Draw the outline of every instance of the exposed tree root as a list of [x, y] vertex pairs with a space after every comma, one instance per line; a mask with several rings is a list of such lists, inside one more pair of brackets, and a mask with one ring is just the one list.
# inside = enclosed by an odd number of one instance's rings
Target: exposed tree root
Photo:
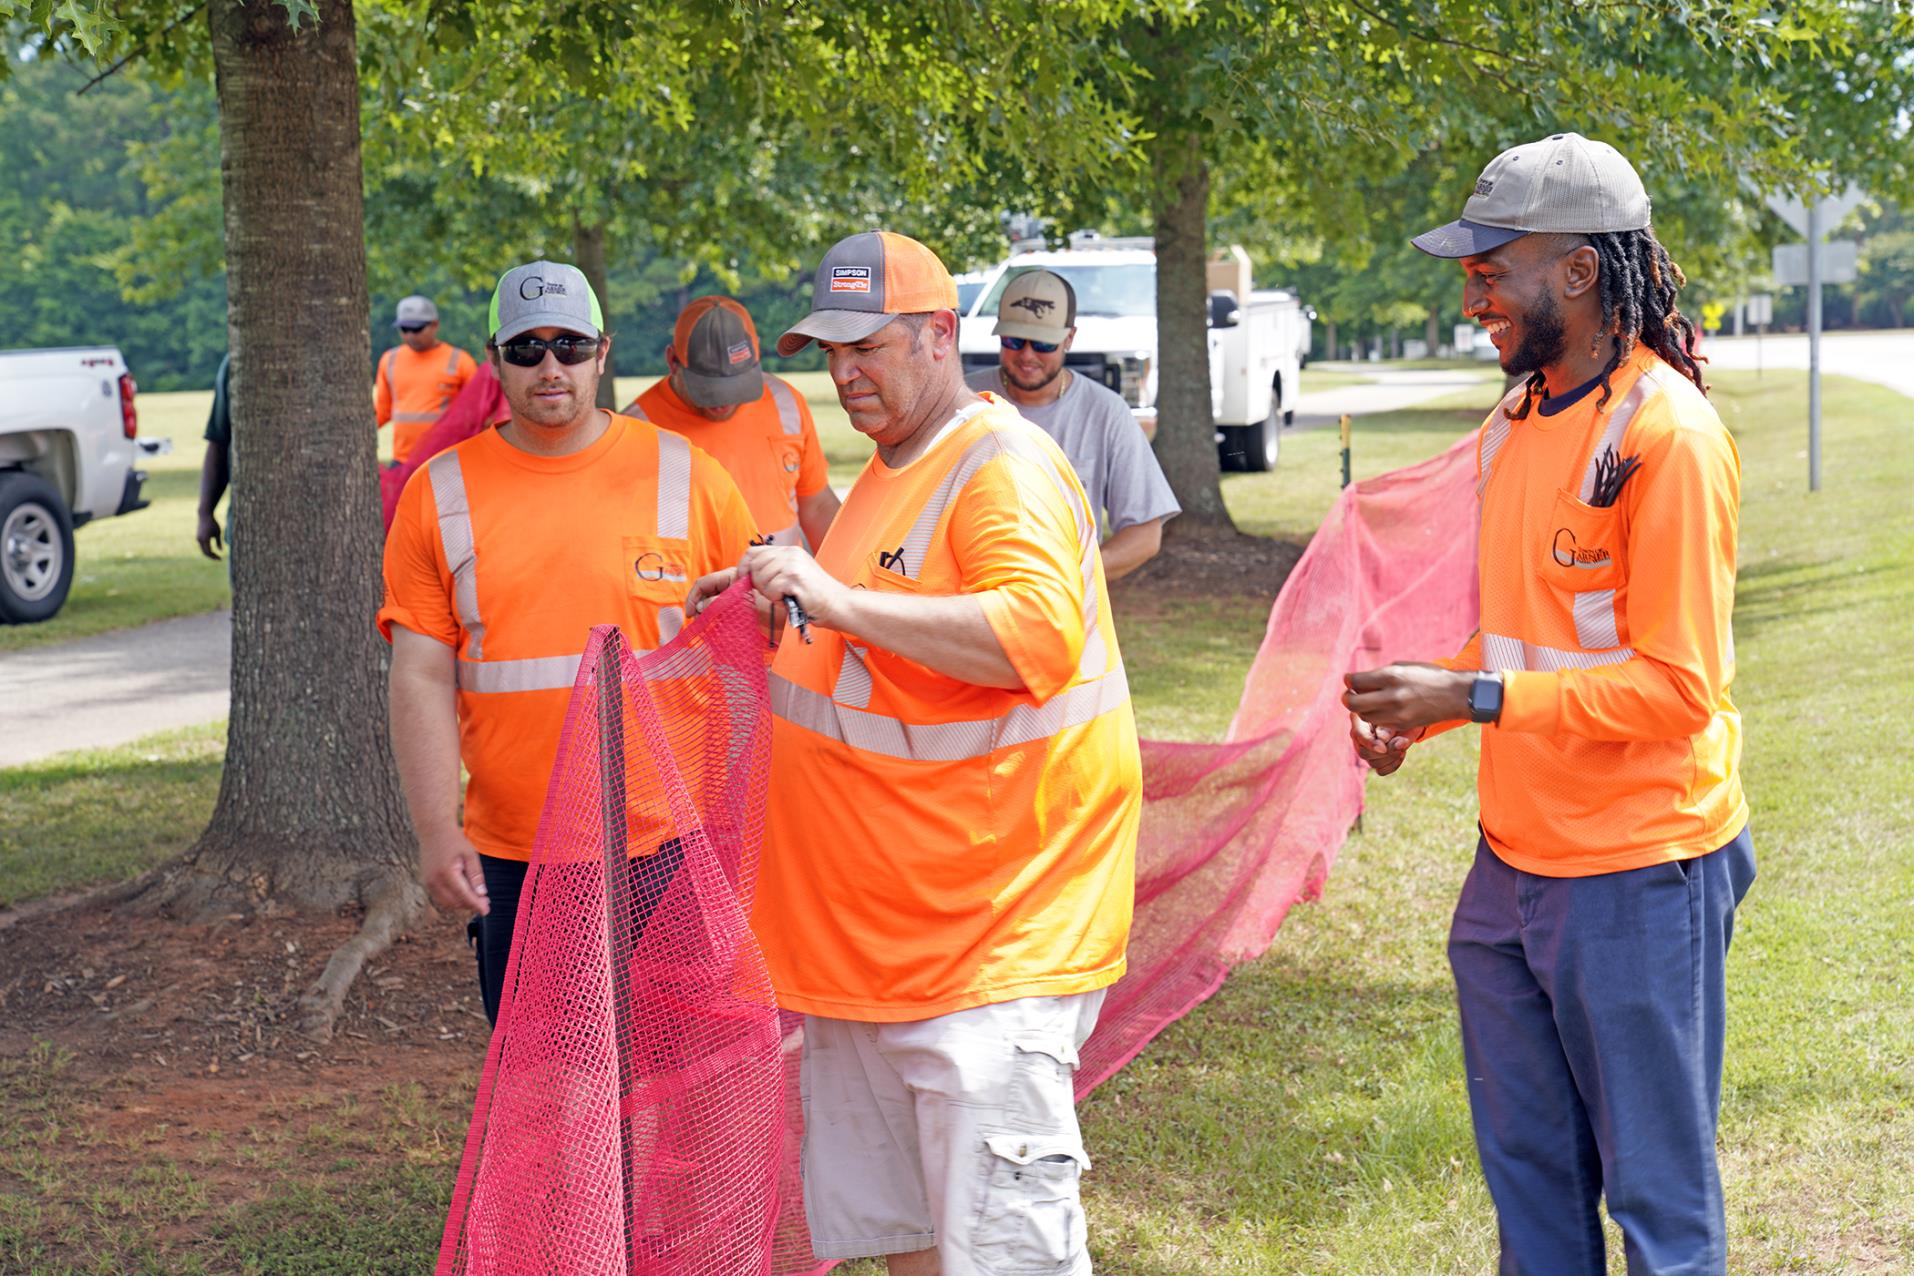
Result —
[[357, 934], [334, 951], [320, 976], [302, 995], [298, 1003], [298, 1030], [315, 1040], [329, 1041], [349, 988], [368, 961], [392, 945], [398, 936], [428, 915], [430, 906], [422, 889], [410, 873], [396, 872], [376, 877], [366, 884], [364, 921]]

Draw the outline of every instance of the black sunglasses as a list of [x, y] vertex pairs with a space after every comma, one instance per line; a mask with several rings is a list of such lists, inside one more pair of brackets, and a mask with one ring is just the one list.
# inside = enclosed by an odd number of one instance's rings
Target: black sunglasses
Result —
[[569, 366], [580, 364], [594, 357], [600, 351], [601, 338], [572, 335], [562, 335], [549, 340], [528, 336], [517, 337], [497, 347], [507, 363], [520, 367], [535, 367], [542, 363], [546, 352], [550, 351], [561, 364]]
[[1000, 343], [1003, 348], [1012, 351], [1020, 351], [1027, 345], [1035, 351], [1042, 354], [1048, 354], [1056, 352], [1059, 348], [1061, 343], [1049, 342], [1041, 342], [1023, 338], [1011, 337], [1000, 337]]
[[426, 324], [402, 324], [398, 326], [398, 330], [403, 333], [411, 334], [420, 332], [430, 325]]

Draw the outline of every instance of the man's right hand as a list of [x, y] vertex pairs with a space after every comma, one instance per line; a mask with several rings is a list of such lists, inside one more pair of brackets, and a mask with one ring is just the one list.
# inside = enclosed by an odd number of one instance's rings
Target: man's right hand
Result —
[[1382, 728], [1372, 726], [1356, 714], [1351, 713], [1351, 740], [1358, 754], [1377, 775], [1388, 776], [1400, 767], [1410, 746], [1421, 735], [1399, 735]]
[[454, 913], [467, 912], [488, 913], [489, 909], [478, 852], [462, 831], [455, 829], [420, 839], [420, 870], [422, 883], [435, 903], [442, 909]]
[[214, 547], [223, 547], [220, 524], [212, 513], [203, 511], [198, 514], [196, 537], [200, 550], [205, 557], [217, 561], [222, 557]]
[[693, 584], [686, 601], [685, 610], [687, 617], [696, 617], [710, 600], [721, 594], [735, 582], [741, 569], [734, 566], [701, 577]]

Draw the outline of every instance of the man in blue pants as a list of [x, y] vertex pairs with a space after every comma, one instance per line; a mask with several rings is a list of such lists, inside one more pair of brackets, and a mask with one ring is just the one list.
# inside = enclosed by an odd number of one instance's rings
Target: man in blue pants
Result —
[[1691, 324], [1674, 305], [1683, 276], [1649, 228], [1649, 200], [1633, 168], [1613, 148], [1570, 133], [1504, 151], [1482, 173], [1460, 219], [1416, 238], [1423, 252], [1460, 260], [1466, 276], [1464, 313], [1488, 328], [1506, 374], [1523, 379], [1487, 419], [1478, 442], [1480, 630], [1444, 665], [1401, 664], [1347, 675], [1354, 745], [1377, 773], [1389, 774], [1431, 729], [1480, 724], [1480, 838], [1449, 938], [1478, 1150], [1500, 1222], [1501, 1271], [1509, 1276], [1604, 1276], [1601, 1198], [1622, 1230], [1631, 1274], [1725, 1276], [1728, 1240], [1715, 1148], [1725, 1027], [1725, 962], [1735, 911], [1755, 872], [1740, 779], [1741, 719], [1730, 697], [1739, 468], [1734, 445], [1706, 397]]

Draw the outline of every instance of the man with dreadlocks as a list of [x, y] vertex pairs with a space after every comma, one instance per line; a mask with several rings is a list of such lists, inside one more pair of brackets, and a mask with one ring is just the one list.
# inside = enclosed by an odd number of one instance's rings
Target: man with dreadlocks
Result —
[[1623, 1230], [1630, 1273], [1725, 1274], [1725, 1218], [1715, 1148], [1725, 1024], [1724, 969], [1735, 909], [1755, 874], [1739, 768], [1741, 721], [1729, 696], [1740, 468], [1734, 444], [1705, 396], [1692, 325], [1675, 306], [1683, 276], [1650, 230], [1650, 203], [1635, 170], [1613, 148], [1569, 132], [1503, 152], [1482, 173], [1460, 219], [1414, 239], [1422, 251], [1462, 261], [1466, 313], [1489, 330], [1505, 373], [1525, 379], [1491, 414], [1478, 439], [1480, 630], [1452, 661], [1351, 673], [1346, 679], [1355, 748], [1378, 774], [1393, 773], [1413, 742], [1445, 727], [1481, 723], [1480, 840], [1456, 910], [1449, 943], [1479, 1157], [1499, 1214], [1503, 1274], [1601, 1276], [1606, 1270], [1598, 1197]]

